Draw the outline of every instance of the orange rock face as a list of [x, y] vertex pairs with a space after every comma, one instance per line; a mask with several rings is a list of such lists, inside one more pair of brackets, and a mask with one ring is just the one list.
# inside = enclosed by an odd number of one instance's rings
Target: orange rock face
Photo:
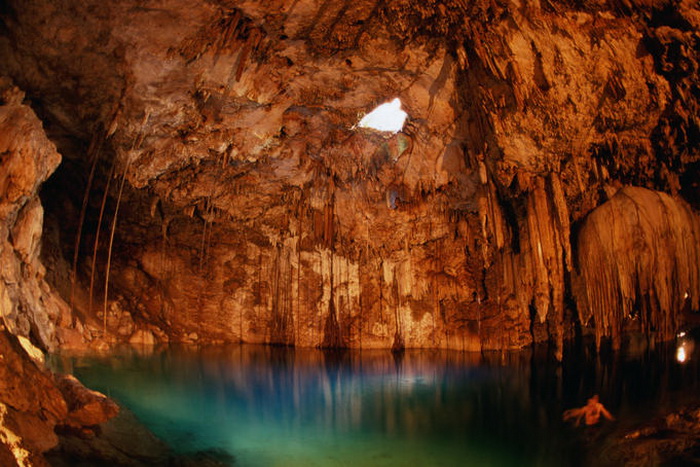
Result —
[[[616, 340], [630, 303], [649, 293], [652, 283], [628, 281], [636, 272], [627, 268], [605, 294], [595, 292], [602, 282], [580, 259], [607, 254], [605, 244], [584, 235], [588, 222], [607, 228], [605, 203], [623, 186], [645, 187], [698, 207], [697, 7], [688, 2], [564, 3], [368, 1], [348, 2], [189, 2], [166, 0], [151, 8], [130, 0], [113, 5], [94, 2], [9, 1], [0, 51], [8, 58], [0, 66], [35, 98], [66, 161], [44, 190], [49, 225], [45, 258], [51, 280], [78, 311], [88, 339], [203, 342], [239, 341], [288, 345], [374, 348], [443, 347], [469, 350], [518, 348], [549, 340], [560, 358], [564, 341], [580, 330]], [[363, 114], [398, 96], [409, 119], [401, 131], [392, 135], [356, 127]], [[673, 298], [653, 311], [671, 324], [679, 302]], [[629, 216], [658, 208], [653, 196], [643, 196], [643, 207], [623, 206]], [[666, 243], [651, 241], [655, 257], [662, 256]], [[70, 284], [73, 257], [80, 286]], [[697, 282], [689, 281], [689, 295], [700, 296]], [[17, 244], [21, 252], [33, 243], [28, 239]], [[683, 265], [669, 265], [670, 278]], [[660, 225], [648, 234], [666, 235]], [[614, 299], [618, 285], [625, 300]]]
[[22, 103], [23, 94], [4, 77], [0, 82], [0, 241], [0, 344], [0, 465], [39, 466], [48, 465], [41, 454], [57, 445], [58, 438], [54, 430], [56, 425], [70, 425], [76, 427], [101, 423], [116, 414], [116, 406], [103, 396], [99, 397], [72, 379], [69, 391], [60, 392], [52, 374], [43, 367], [43, 354], [31, 344], [53, 350], [60, 344], [61, 325], [70, 325], [70, 309], [44, 279], [45, 269], [39, 259], [42, 231], [43, 211], [38, 196], [39, 187], [60, 162], [60, 156], [43, 131], [42, 125], [32, 110]]
[[70, 375], [58, 375], [56, 379], [58, 387], [67, 403], [68, 407], [68, 413], [62, 424], [71, 428], [93, 427], [105, 422], [118, 414], [119, 408], [114, 402], [109, 399], [103, 394], [89, 389], [85, 387], [74, 377]]
[[581, 272], [579, 289], [582, 294], [578, 299], [582, 322], [594, 321], [598, 340], [604, 336], [612, 336], [614, 347], [619, 347], [626, 326], [646, 334], [657, 334], [664, 340], [674, 338], [686, 318], [680, 313], [687, 305], [691, 311], [700, 308], [700, 298], [697, 293], [700, 277], [698, 266], [700, 259], [700, 218], [688, 205], [665, 194], [639, 188], [623, 188], [609, 201], [595, 210], [583, 223], [579, 236], [578, 260]]
[[0, 347], [3, 363], [0, 367], [0, 436], [0, 443], [10, 451], [18, 465], [44, 465], [41, 453], [53, 447], [59, 442], [53, 427], [67, 416], [67, 406], [61, 394], [56, 388], [50, 374], [40, 368], [26, 354], [15, 337], [8, 333], [6, 329], [0, 329]]

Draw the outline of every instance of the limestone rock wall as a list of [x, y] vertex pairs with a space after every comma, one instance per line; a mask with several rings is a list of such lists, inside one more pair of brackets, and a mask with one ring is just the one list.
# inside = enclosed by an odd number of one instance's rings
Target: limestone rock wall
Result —
[[0, 198], [0, 255], [2, 266], [0, 273], [0, 312], [5, 326], [14, 334], [29, 337], [45, 349], [55, 348], [57, 343], [54, 324], [63, 312], [67, 320], [69, 314], [60, 298], [54, 294], [44, 280], [45, 270], [39, 259], [42, 230], [43, 210], [37, 195], [40, 185], [55, 170], [61, 159], [54, 146], [45, 136], [41, 123], [32, 110], [22, 103], [24, 94], [4, 79], [0, 84], [1, 99], [0, 112]]
[[4, 361], [0, 368], [0, 427], [0, 457], [3, 461], [3, 465], [36, 466], [48, 465], [40, 454], [58, 445], [58, 439], [53, 427], [64, 419], [68, 412], [66, 403], [50, 374], [40, 368], [44, 363], [38, 364], [29, 357], [17, 338], [11, 334], [3, 326], [0, 330], [0, 351]]
[[[90, 392], [75, 380], [70, 393], [60, 390], [54, 376], [44, 368], [43, 351], [56, 350], [58, 346], [82, 343], [79, 321], [74, 318], [65, 302], [45, 280], [46, 271], [39, 258], [42, 235], [43, 209], [38, 196], [39, 187], [57, 167], [61, 159], [53, 143], [48, 140], [37, 116], [24, 102], [24, 94], [6, 78], [0, 78], [0, 315], [0, 452], [0, 465], [39, 466], [49, 465], [41, 454], [57, 445], [56, 426], [82, 427], [102, 423], [116, 413], [117, 407], [103, 396], [99, 400], [93, 393], [76, 402], [74, 394]], [[84, 407], [89, 399], [89, 414], [75, 411]]]
[[[47, 216], [53, 233], [46, 257], [53, 283], [67, 296], [72, 288], [72, 258], [77, 258], [78, 293], [69, 293], [73, 308], [86, 317], [90, 337], [138, 341], [260, 342], [307, 346], [400, 347], [446, 347], [473, 350], [523, 347], [533, 342], [551, 341], [560, 357], [563, 343], [595, 313], [573, 293], [579, 272], [574, 263], [575, 237], [585, 217], [624, 186], [646, 187], [697, 205], [698, 145], [698, 7], [686, 1], [627, 2], [402, 1], [312, 2], [203, 1], [97, 2], [28, 0], [8, 2], [0, 50], [7, 59], [1, 68], [28, 89], [66, 160], [45, 191]], [[355, 127], [363, 113], [398, 96], [410, 118], [402, 131], [391, 136]], [[598, 336], [609, 336], [623, 314], [621, 302], [606, 298], [608, 325], [596, 320]]]

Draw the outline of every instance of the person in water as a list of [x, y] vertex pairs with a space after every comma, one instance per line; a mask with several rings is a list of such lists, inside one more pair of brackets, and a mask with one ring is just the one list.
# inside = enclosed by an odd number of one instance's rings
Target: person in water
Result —
[[599, 396], [595, 394], [592, 398], [588, 399], [587, 403], [584, 407], [566, 410], [563, 415], [563, 420], [566, 421], [575, 420], [575, 425], [579, 426], [582, 418], [584, 420], [586, 425], [589, 426], [599, 423], [601, 414], [610, 421], [615, 419], [599, 400]]

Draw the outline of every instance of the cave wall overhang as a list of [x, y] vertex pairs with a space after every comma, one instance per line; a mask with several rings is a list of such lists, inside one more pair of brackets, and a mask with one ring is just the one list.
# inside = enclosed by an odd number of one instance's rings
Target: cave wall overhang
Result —
[[[455, 3], [375, 2], [334, 3], [185, 2], [170, 0], [151, 5], [63, 1], [56, 5], [38, 1], [11, 3], [4, 17], [3, 69], [26, 88], [45, 117], [73, 175], [46, 188], [50, 198], [70, 190], [73, 230], [78, 230], [82, 193], [75, 193], [75, 177], [85, 185], [96, 160], [79, 253], [83, 293], [74, 304], [103, 321], [113, 334], [127, 340], [142, 326], [161, 339], [266, 342], [302, 345], [453, 347], [468, 349], [521, 347], [533, 341], [554, 340], [558, 347], [579, 325], [570, 277], [574, 270], [571, 238], [582, 219], [624, 185], [645, 186], [696, 202], [697, 124], [697, 8], [690, 4], [665, 2], [631, 5], [494, 2]], [[363, 114], [392, 97], [399, 97], [410, 117], [403, 130], [392, 136], [352, 128]], [[113, 294], [101, 301], [111, 277]], [[70, 259], [72, 239], [62, 240]], [[55, 283], [66, 282], [66, 273], [55, 275]]]

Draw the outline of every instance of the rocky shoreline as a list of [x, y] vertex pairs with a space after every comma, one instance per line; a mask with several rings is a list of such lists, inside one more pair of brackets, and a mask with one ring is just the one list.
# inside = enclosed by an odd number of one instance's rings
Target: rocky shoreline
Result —
[[600, 464], [609, 465], [643, 466], [652, 465], [700, 465], [700, 401], [641, 424], [635, 428], [625, 431], [609, 440], [598, 460]]

